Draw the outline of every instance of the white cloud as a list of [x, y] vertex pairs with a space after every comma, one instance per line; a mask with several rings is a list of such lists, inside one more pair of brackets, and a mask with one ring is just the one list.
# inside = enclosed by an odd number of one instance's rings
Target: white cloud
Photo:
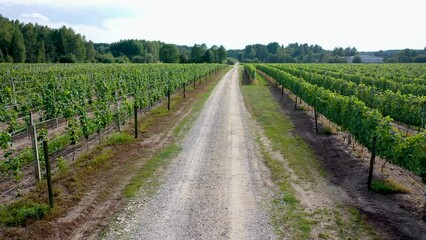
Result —
[[37, 13], [33, 13], [25, 14], [25, 13], [20, 15], [22, 19], [26, 21], [27, 22], [37, 22], [41, 23], [45, 22], [49, 22], [49, 18], [41, 14]]
[[[91, 18], [87, 15], [87, 22], [77, 25], [68, 24], [66, 19], [56, 22], [48, 21], [48, 17], [33, 15], [21, 15], [23, 19], [35, 21], [44, 21], [46, 25], [53, 27], [68, 26], [96, 42], [110, 42], [132, 38], [155, 40], [180, 44], [191, 45], [195, 43], [222, 44], [227, 48], [242, 48], [248, 44], [276, 41], [285, 45], [293, 42], [318, 44], [328, 49], [338, 46], [354, 46], [361, 50], [372, 50], [396, 48], [423, 48], [426, 43], [426, 32], [421, 30], [424, 26], [423, 12], [426, 8], [424, 0], [389, 1], [379, 0], [360, 0], [356, 1], [348, 0], [300, 0], [296, 1], [276, 0], [251, 1], [227, 0], [204, 1], [194, 0], [144, 0], [138, 1], [124, 0], [120, 1], [114, 0], [35, 0], [31, 1], [21, 0], [0, 0], [0, 4], [28, 6], [28, 10], [33, 6], [55, 8], [59, 11], [63, 8], [69, 9], [90, 8], [97, 9], [101, 7], [116, 8], [118, 12], [127, 13], [119, 15], [125, 17], [105, 19], [100, 23], [89, 23]], [[47, 16], [49, 12], [42, 12]]]

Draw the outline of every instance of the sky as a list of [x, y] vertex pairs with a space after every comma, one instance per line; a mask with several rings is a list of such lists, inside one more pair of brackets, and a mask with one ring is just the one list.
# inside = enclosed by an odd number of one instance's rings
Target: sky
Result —
[[371, 51], [408, 48], [421, 49], [426, 48], [426, 0], [280, 0], [141, 0], [137, 1], [123, 0], [0, 0], [0, 14], [10, 19], [17, 19], [26, 23], [30, 22], [57, 28], [65, 25], [86, 36], [86, 39], [97, 43], [101, 42], [110, 43], [125, 39], [135, 39], [158, 40], [168, 43], [191, 46], [195, 44], [222, 45], [227, 49], [242, 49], [249, 44], [277, 42], [285, 46], [296, 42], [300, 43], [317, 44], [326, 49], [337, 47], [354, 47], [362, 51]]

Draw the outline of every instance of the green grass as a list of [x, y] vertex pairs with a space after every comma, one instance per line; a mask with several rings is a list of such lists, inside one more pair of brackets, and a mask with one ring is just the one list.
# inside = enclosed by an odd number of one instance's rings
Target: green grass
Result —
[[385, 181], [377, 180], [373, 180], [372, 183], [371, 187], [373, 191], [378, 193], [386, 195], [389, 194], [402, 193], [406, 193], [410, 191], [401, 185], [399, 185], [397, 184], [392, 181]]
[[267, 137], [271, 140], [273, 149], [279, 151], [288, 161], [291, 168], [295, 171], [297, 175], [312, 182], [315, 180], [311, 168], [315, 168], [316, 171], [323, 172], [318, 162], [314, 153], [306, 142], [300, 137], [296, 135], [294, 126], [288, 116], [282, 114], [281, 109], [277, 102], [273, 99], [267, 87], [265, 87], [266, 80], [258, 74], [258, 81], [261, 83], [257, 85], [250, 85], [242, 86], [242, 91], [246, 102], [253, 115], [265, 131]]
[[35, 203], [30, 201], [25, 200], [21, 200], [12, 204], [4, 205], [0, 206], [0, 226], [21, 226], [25, 225], [26, 221], [30, 219], [40, 219], [44, 216], [50, 211], [50, 207], [48, 205], [44, 204]]
[[[259, 75], [254, 85], [245, 85], [241, 86], [242, 91], [246, 104], [257, 121], [263, 129], [267, 137], [271, 140], [272, 148], [279, 151], [284, 156], [288, 159], [290, 165], [299, 175], [311, 179], [313, 178], [310, 172], [310, 166], [315, 165], [315, 156], [306, 143], [300, 138], [292, 134], [294, 127], [289, 118], [284, 115], [280, 112], [280, 107], [270, 94], [266, 81]], [[274, 204], [273, 217], [275, 228], [280, 235], [290, 235], [292, 239], [309, 239], [311, 230], [314, 222], [304, 210], [296, 196], [295, 190], [292, 188], [289, 171], [285, 169], [283, 163], [273, 158], [260, 140], [256, 140], [259, 143], [261, 152], [265, 163], [271, 171], [271, 177], [277, 186], [279, 191], [273, 200]], [[283, 226], [286, 230], [281, 230]]]
[[115, 133], [110, 136], [109, 137], [106, 142], [106, 145], [111, 146], [123, 144], [129, 143], [133, 141], [134, 141], [134, 136], [129, 134], [130, 133], [122, 132], [118, 132], [116, 133]]

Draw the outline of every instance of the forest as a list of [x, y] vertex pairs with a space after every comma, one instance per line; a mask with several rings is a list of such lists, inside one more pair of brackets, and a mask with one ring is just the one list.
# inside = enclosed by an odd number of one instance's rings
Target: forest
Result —
[[[159, 62], [170, 63], [224, 63], [228, 57], [242, 62], [255, 63], [347, 63], [351, 56], [354, 63], [360, 62], [359, 54], [365, 54], [378, 57], [383, 57], [383, 61], [387, 63], [426, 63], [426, 47], [422, 50], [405, 49], [401, 50], [390, 50], [364, 53], [359, 51], [354, 47], [336, 47], [332, 50], [327, 50], [316, 44], [314, 45], [291, 43], [286, 46], [281, 45], [277, 42], [272, 42], [268, 44], [255, 44], [247, 45], [244, 49], [226, 50], [224, 46], [213, 46], [208, 48], [206, 44], [196, 44], [191, 47], [155, 41], [128, 39], [112, 43], [94, 43], [72, 29], [65, 26], [58, 29], [54, 29], [36, 24], [19, 22], [18, 20], [10, 20], [0, 15], [0, 62], [19, 63], [80, 63], [87, 62], [92, 63], [96, 62], [103, 63], [155, 63]], [[228, 59], [229, 64], [234, 62]]]
[[96, 44], [77, 33], [72, 29], [64, 26], [58, 29], [54, 29], [36, 24], [29, 23], [25, 24], [16, 20], [10, 20], [0, 15], [0, 62], [21, 63], [76, 63], [89, 62], [112, 63], [154, 63], [158, 62], [171, 63], [221, 63], [225, 61], [227, 57], [226, 49], [222, 46], [213, 46], [209, 48], [204, 44], [196, 44], [192, 47], [169, 44], [158, 41], [132, 40], [122, 40], [111, 44], [103, 43]]

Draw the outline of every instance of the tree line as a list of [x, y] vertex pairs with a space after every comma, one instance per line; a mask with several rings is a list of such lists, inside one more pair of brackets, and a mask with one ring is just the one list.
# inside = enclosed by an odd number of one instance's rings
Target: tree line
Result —
[[129, 62], [138, 63], [153, 63], [157, 62], [172, 63], [223, 63], [227, 58], [227, 50], [222, 46], [219, 47], [215, 45], [209, 48], [204, 44], [196, 44], [192, 47], [175, 45], [176, 44], [168, 44], [158, 41], [151, 41], [130, 39], [132, 40], [121, 40], [121, 41], [109, 44], [105, 43], [95, 44], [95, 49], [97, 53], [95, 58], [100, 62], [109, 63], [114, 62], [125, 63]]
[[0, 15], [0, 62], [21, 63], [66, 63], [89, 62], [114, 63], [153, 63], [157, 62], [174, 63], [223, 63], [227, 57], [227, 50], [222, 46], [213, 46], [209, 48], [204, 44], [196, 44], [192, 47], [169, 44], [158, 41], [134, 40], [122, 40], [111, 44], [101, 43], [96, 44], [91, 41], [87, 41], [83, 35], [75, 33], [73, 29], [64, 26], [58, 29], [54, 29], [36, 24], [29, 23], [25, 24], [16, 20], [10, 20]]
[[382, 57], [383, 57], [385, 63], [426, 63], [426, 47], [422, 50], [417, 50], [407, 49], [409, 48], [402, 50], [390, 50], [384, 51], [380, 50], [380, 51], [374, 53], [375, 56]]
[[94, 62], [95, 52], [93, 42], [86, 41], [85, 37], [80, 34], [75, 33], [71, 28], [64, 27], [57, 29], [52, 29], [48, 27], [30, 23], [26, 24], [22, 23], [17, 20], [12, 21], [0, 15], [0, 62], [27, 63], [60, 62]]
[[272, 42], [266, 45], [262, 44], [247, 45], [243, 50], [228, 50], [228, 56], [236, 59], [242, 62], [247, 62], [258, 63], [262, 62], [275, 63], [347, 63], [347, 58], [346, 57], [359, 55], [356, 47], [346, 47], [348, 48], [336, 47], [331, 51], [323, 49], [320, 45], [313, 45], [293, 43], [290, 44], [285, 47], [276, 42]]

